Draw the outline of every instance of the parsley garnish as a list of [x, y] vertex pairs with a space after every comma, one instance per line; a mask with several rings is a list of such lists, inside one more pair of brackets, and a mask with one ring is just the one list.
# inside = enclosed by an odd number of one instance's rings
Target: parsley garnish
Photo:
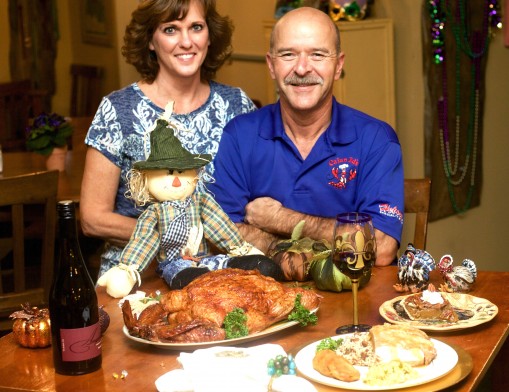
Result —
[[336, 351], [338, 347], [342, 344], [343, 340], [343, 339], [340, 338], [335, 340], [329, 337], [323, 340], [318, 344], [316, 348], [316, 352], [323, 350], [329, 350]]
[[249, 331], [246, 325], [247, 317], [245, 314], [243, 309], [239, 308], [235, 308], [227, 314], [223, 322], [224, 330], [225, 328], [226, 339], [231, 339], [243, 337], [248, 335]]
[[291, 313], [289, 314], [288, 319], [290, 321], [296, 321], [302, 326], [306, 326], [310, 324], [316, 325], [318, 319], [316, 314], [312, 313], [306, 308], [301, 304], [301, 294], [297, 294], [295, 301], [294, 307]]

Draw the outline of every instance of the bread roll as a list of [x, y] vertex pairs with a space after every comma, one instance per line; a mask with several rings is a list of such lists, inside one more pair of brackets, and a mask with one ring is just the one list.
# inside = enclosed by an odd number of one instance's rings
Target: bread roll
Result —
[[428, 365], [437, 355], [436, 350], [432, 342], [426, 333], [414, 327], [409, 326], [384, 324], [373, 326], [370, 331], [375, 354], [382, 363], [398, 360], [414, 367], [417, 366]]

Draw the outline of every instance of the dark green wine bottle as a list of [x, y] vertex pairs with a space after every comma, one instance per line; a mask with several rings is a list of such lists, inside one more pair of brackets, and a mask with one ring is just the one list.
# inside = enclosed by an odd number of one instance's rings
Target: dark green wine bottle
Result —
[[76, 215], [74, 201], [62, 201], [57, 204], [58, 222], [58, 255], [56, 259], [52, 286], [50, 291], [49, 306], [51, 325], [53, 355], [55, 370], [58, 374], [73, 375], [86, 374], [100, 369], [102, 361], [101, 342], [101, 330], [99, 320], [99, 312], [97, 296], [93, 282], [88, 271], [81, 252], [78, 240]]

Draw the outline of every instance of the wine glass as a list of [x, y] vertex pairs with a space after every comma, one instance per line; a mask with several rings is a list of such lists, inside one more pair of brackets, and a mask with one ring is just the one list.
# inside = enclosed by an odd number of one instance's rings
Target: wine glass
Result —
[[335, 266], [344, 274], [350, 278], [352, 283], [353, 305], [353, 324], [341, 326], [335, 332], [339, 334], [368, 331], [372, 326], [358, 323], [358, 308], [357, 299], [359, 283], [359, 279], [369, 274], [376, 258], [376, 243], [374, 229], [371, 216], [365, 213], [353, 212], [348, 212], [337, 215], [334, 229], [333, 244], [333, 251], [332, 260]]

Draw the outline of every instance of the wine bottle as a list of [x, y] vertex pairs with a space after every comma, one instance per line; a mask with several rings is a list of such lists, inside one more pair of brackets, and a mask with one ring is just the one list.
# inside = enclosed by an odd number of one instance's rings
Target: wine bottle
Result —
[[57, 204], [59, 250], [55, 265], [54, 276], [50, 293], [49, 305], [52, 339], [52, 346], [55, 371], [60, 374], [71, 375], [77, 375], [89, 373], [98, 370], [101, 366], [102, 361], [101, 342], [101, 333], [98, 303], [94, 285], [86, 266], [81, 252], [78, 240], [75, 204], [71, 201], [62, 201]]

